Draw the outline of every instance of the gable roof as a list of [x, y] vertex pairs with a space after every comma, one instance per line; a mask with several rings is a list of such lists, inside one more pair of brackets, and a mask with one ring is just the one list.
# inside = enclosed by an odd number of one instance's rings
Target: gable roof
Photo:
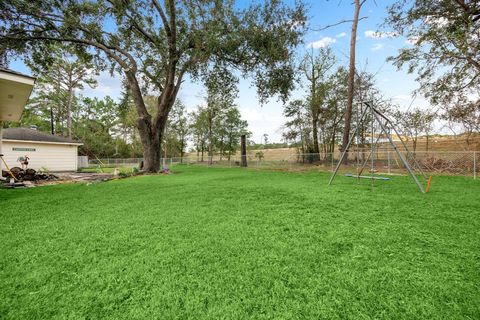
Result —
[[41, 142], [56, 143], [67, 144], [73, 144], [80, 145], [84, 143], [71, 139], [64, 137], [49, 134], [36, 130], [28, 128], [8, 128], [3, 130], [3, 140], [13, 140], [22, 141]]

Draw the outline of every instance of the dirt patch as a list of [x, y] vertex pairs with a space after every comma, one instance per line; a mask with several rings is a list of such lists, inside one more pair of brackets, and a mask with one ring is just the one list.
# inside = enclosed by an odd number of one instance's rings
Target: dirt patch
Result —
[[117, 177], [113, 174], [105, 173], [87, 173], [81, 172], [83, 173], [74, 172], [76, 173], [58, 173], [59, 179], [63, 181], [76, 182], [97, 182], [108, 181], [113, 179]]

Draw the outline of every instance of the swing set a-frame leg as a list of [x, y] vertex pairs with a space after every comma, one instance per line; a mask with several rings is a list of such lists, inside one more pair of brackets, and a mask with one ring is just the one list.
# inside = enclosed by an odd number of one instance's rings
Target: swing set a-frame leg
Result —
[[[328, 185], [331, 185], [339, 169], [345, 158], [345, 157], [349, 150], [351, 143], [352, 143], [359, 128], [358, 123], [354, 131], [347, 144], [346, 148], [344, 148], [343, 153], [342, 151], [341, 157], [335, 168], [329, 181]], [[366, 109], [362, 112], [361, 118], [360, 116], [359, 122], [363, 121], [364, 118], [367, 113], [368, 108], [364, 108]]]
[[[390, 135], [387, 135], [389, 141], [391, 145], [404, 165], [420, 191], [420, 192], [425, 193], [425, 191], [423, 187], [420, 183], [418, 179], [415, 174], [414, 174], [412, 169], [406, 160], [400, 152], [395, 144], [392, 139]], [[382, 122], [379, 118], [379, 116], [377, 112], [373, 112], [374, 115], [377, 120], [384, 131], [386, 131], [385, 125]]]
[[385, 116], [379, 111], [375, 108], [373, 108], [376, 114], [377, 114], [381, 117], [386, 120], [386, 122], [393, 130], [397, 136], [407, 153], [407, 157], [411, 157], [415, 165], [422, 175], [424, 179], [427, 179], [427, 176], [416, 159], [412, 154], [403, 140], [401, 136], [396, 128], [393, 124], [390, 119]]
[[[431, 177], [427, 186], [427, 190], [425, 190], [414, 173], [412, 168], [405, 158], [398, 149], [391, 136], [388, 130], [388, 126], [391, 126], [394, 131], [399, 137], [402, 144], [405, 148], [409, 156], [410, 152], [390, 120], [372, 106], [370, 103], [364, 102], [366, 107], [361, 116], [354, 131], [341, 155], [341, 157], [336, 166], [333, 172], [328, 184], [331, 185], [337, 174], [340, 167], [343, 162], [356, 135], [359, 129], [359, 123], [363, 121], [363, 120], [369, 108], [373, 116], [372, 121], [378, 121], [381, 127], [381, 132], [375, 143], [378, 143], [380, 136], [383, 132], [387, 133], [387, 137], [390, 144], [414, 181], [421, 193], [427, 193], [431, 181]], [[425, 175], [418, 162], [413, 157], [414, 164], [425, 178]], [[372, 140], [372, 151], [362, 167], [362, 171], [366, 164], [373, 153], [373, 137]], [[384, 124], [380, 118], [386, 119]]]

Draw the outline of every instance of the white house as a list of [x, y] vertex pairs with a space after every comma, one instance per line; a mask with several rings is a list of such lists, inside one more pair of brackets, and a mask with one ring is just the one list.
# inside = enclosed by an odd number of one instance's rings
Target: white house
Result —
[[19, 157], [23, 157], [28, 156], [29, 160], [28, 167], [37, 170], [60, 171], [76, 171], [78, 168], [78, 147], [83, 143], [71, 139], [42, 132], [28, 128], [9, 128], [3, 130], [3, 139], [2, 139], [4, 158], [9, 167], [21, 166], [18, 161]]
[[[35, 82], [35, 78], [25, 75], [0, 67], [0, 154], [3, 154], [2, 141], [2, 135], [3, 121], [19, 121], [23, 112], [24, 108], [31, 93]], [[0, 173], [4, 162], [0, 160]]]
[[[77, 159], [78, 147], [83, 143], [66, 138], [52, 135], [27, 128], [15, 128], [3, 129], [3, 121], [15, 122], [19, 121], [23, 112], [24, 108], [33, 89], [35, 78], [1, 67], [0, 68], [0, 152], [9, 167], [20, 166], [17, 158], [26, 156], [30, 157], [29, 167], [37, 170], [42, 169], [47, 169], [51, 171], [73, 171], [77, 170]], [[0, 173], [3, 168], [3, 161], [0, 161]]]

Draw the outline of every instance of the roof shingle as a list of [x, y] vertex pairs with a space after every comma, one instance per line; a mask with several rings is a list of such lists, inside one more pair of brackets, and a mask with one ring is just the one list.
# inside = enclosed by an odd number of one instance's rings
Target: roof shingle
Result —
[[3, 140], [14, 140], [35, 141], [44, 142], [63, 143], [82, 144], [82, 142], [71, 139], [64, 137], [49, 134], [32, 129], [28, 128], [8, 128], [3, 130]]

